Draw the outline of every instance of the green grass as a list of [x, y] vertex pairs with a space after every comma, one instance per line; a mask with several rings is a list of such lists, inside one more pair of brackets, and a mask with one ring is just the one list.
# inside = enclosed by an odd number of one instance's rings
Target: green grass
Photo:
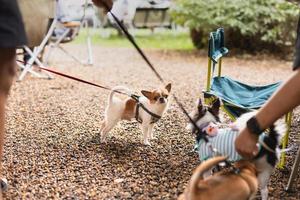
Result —
[[[144, 29], [140, 30], [134, 30], [134, 37], [140, 47], [144, 49], [177, 50], [184, 50], [188, 51], [194, 49], [192, 42], [187, 31], [182, 31], [178, 32], [168, 29], [158, 30], [153, 33], [150, 30]], [[91, 30], [92, 40], [93, 45], [97, 45], [111, 47], [130, 47], [132, 46], [128, 40], [123, 36], [119, 36], [116, 30], [112, 29], [95, 29]], [[85, 42], [86, 30], [81, 30], [79, 36], [75, 39], [74, 43], [78, 44], [82, 44]], [[109, 36], [104, 37], [110, 32]]]

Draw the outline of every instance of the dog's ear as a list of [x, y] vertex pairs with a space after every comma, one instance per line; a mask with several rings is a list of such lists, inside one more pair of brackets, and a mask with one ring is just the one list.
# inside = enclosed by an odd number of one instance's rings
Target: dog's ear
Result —
[[197, 108], [199, 113], [201, 113], [203, 109], [203, 106], [201, 98], [199, 98]]
[[171, 88], [171, 83], [168, 83], [165, 87], [165, 88], [170, 94]]
[[221, 104], [219, 97], [218, 99], [217, 97], [216, 101], [214, 101], [211, 108], [212, 112], [215, 116], [219, 116], [219, 112]]
[[150, 100], [152, 100], [152, 92], [144, 90], [141, 91], [141, 92], [144, 96]]

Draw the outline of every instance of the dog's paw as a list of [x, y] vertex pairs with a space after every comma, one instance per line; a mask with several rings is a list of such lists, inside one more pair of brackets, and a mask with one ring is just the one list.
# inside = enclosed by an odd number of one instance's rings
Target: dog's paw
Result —
[[193, 129], [193, 125], [189, 123], [190, 124], [186, 124], [188, 125], [184, 128], [188, 131], [192, 131]]
[[104, 143], [106, 142], [106, 137], [105, 136], [101, 136], [100, 139], [101, 142]]
[[158, 138], [153, 135], [151, 135], [150, 138], [150, 140], [154, 140]]
[[1, 180], [0, 178], [0, 183], [1, 189], [3, 192], [7, 191], [8, 187], [8, 182], [6, 178], [2, 178]]
[[149, 146], [151, 146], [151, 144], [148, 140], [144, 140], [144, 145]]

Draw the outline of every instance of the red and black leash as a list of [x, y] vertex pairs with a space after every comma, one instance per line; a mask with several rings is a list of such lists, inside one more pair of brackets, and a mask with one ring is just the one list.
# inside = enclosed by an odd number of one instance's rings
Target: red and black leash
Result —
[[[35, 66], [40, 69], [57, 75], [73, 80], [90, 85], [103, 89], [110, 91], [113, 91], [120, 94], [125, 95], [131, 98], [137, 102], [138, 107], [140, 107], [146, 112], [154, 118], [156, 119], [160, 119], [162, 117], [152, 112], [148, 109], [141, 103], [139, 101], [139, 96], [135, 94], [130, 94], [123, 92], [119, 90], [115, 90], [111, 88], [104, 86], [88, 81], [72, 76], [55, 70], [39, 66]], [[16, 60], [16, 61], [24, 64], [24, 62], [20, 60]], [[137, 110], [138, 112], [138, 109]]]
[[[117, 90], [113, 90], [112, 88], [104, 86], [88, 81], [84, 80], [80, 78], [75, 77], [61, 72], [59, 72], [55, 70], [44, 67], [39, 66], [35, 66], [40, 69], [57, 75], [70, 79], [83, 83], [97, 87], [103, 89], [110, 91], [115, 91], [117, 93], [129, 96], [131, 96], [131, 95]], [[25, 62], [20, 60], [16, 60], [16, 61], [24, 64]]]

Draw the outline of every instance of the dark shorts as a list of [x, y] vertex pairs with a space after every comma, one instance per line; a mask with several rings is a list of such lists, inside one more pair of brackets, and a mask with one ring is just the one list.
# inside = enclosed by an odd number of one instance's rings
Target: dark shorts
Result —
[[0, 48], [13, 48], [27, 44], [26, 43], [26, 36], [22, 19], [17, 2], [15, 1], [17, 0], [0, 0]]
[[298, 69], [300, 66], [300, 17], [298, 21], [297, 34], [296, 46], [295, 51], [295, 59], [293, 65], [293, 70]]

